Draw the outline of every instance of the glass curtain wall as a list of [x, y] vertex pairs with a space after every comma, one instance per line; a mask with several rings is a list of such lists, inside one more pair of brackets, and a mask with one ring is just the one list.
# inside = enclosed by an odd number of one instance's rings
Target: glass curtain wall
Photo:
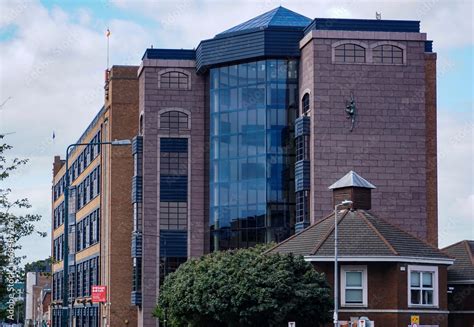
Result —
[[210, 74], [210, 208], [211, 251], [254, 246], [258, 243], [277, 242], [284, 240], [294, 232], [295, 199], [294, 186], [294, 167], [295, 157], [293, 124], [296, 116], [298, 96], [298, 60], [264, 60], [211, 69]]

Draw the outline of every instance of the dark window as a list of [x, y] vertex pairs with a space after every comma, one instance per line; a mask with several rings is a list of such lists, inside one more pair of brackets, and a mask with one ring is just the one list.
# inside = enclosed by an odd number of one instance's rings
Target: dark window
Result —
[[309, 139], [310, 139], [308, 135], [304, 135], [299, 137], [296, 139], [296, 161], [305, 160], [309, 160]]
[[176, 111], [170, 111], [165, 113], [161, 114], [160, 119], [160, 128], [166, 129], [179, 130], [183, 130], [188, 129], [188, 115], [184, 113]]
[[381, 45], [373, 48], [373, 62], [376, 63], [403, 64], [403, 50], [397, 46], [389, 45]]
[[184, 73], [179, 72], [175, 71], [171, 71], [173, 72], [169, 72], [161, 74], [160, 81], [160, 88], [169, 89], [188, 89], [188, 77], [189, 76]]
[[310, 110], [310, 98], [308, 93], [307, 93], [303, 96], [302, 101], [302, 113], [305, 114]]
[[133, 258], [133, 291], [141, 291], [141, 274], [142, 276], [141, 258]]
[[160, 229], [173, 230], [187, 230], [187, 202], [160, 202]]
[[296, 192], [296, 222], [309, 222], [309, 198], [307, 194], [307, 191]]
[[187, 175], [188, 167], [188, 152], [161, 152], [160, 161], [160, 174], [170, 176], [182, 176]]
[[343, 44], [335, 47], [335, 62], [359, 63], [365, 63], [365, 49], [361, 46], [354, 44]]

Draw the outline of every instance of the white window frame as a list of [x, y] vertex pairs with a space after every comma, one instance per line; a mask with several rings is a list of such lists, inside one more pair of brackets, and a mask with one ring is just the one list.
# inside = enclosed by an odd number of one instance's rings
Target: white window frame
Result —
[[[439, 308], [439, 290], [438, 271], [438, 267], [436, 266], [408, 265], [407, 287], [407, 291], [408, 307]], [[411, 272], [429, 272], [433, 274], [433, 304], [412, 304], [411, 297]], [[422, 284], [422, 280], [420, 280], [420, 290], [422, 290]], [[422, 291], [420, 295], [422, 297]]]
[[[340, 295], [341, 301], [341, 307], [368, 307], [368, 290], [367, 265], [342, 265], [341, 268], [341, 297]], [[362, 272], [362, 303], [346, 303], [346, 298], [345, 294], [346, 290], [346, 272]]]

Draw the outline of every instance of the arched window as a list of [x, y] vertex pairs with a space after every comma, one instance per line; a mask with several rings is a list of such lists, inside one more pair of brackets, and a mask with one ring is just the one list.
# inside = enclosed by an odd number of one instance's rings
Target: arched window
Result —
[[403, 64], [403, 50], [399, 47], [392, 45], [381, 45], [374, 48], [372, 54], [373, 52], [373, 62], [376, 63]]
[[366, 63], [365, 54], [365, 48], [359, 45], [350, 43], [346, 43], [338, 46], [335, 49], [335, 62], [358, 63]]
[[161, 113], [160, 120], [160, 128], [174, 130], [183, 130], [188, 129], [188, 115], [184, 113], [177, 111], [169, 111], [162, 114]]
[[305, 93], [302, 99], [302, 111], [303, 115], [307, 113], [310, 109], [310, 104], [309, 93]]
[[181, 72], [175, 71], [169, 71], [171, 72], [167, 72], [160, 75], [160, 88], [167, 89], [188, 89], [189, 78], [187, 74]]

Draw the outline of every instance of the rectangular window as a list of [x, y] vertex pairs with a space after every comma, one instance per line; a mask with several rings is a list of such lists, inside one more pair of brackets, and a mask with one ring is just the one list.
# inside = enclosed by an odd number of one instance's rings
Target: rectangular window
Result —
[[366, 307], [368, 302], [367, 299], [367, 292], [368, 288], [367, 281], [367, 266], [341, 266], [341, 300], [342, 306], [351, 306]]
[[423, 306], [438, 307], [438, 268], [434, 266], [408, 266], [408, 300], [409, 306]]
[[187, 230], [187, 202], [160, 202], [160, 229], [173, 230]]

